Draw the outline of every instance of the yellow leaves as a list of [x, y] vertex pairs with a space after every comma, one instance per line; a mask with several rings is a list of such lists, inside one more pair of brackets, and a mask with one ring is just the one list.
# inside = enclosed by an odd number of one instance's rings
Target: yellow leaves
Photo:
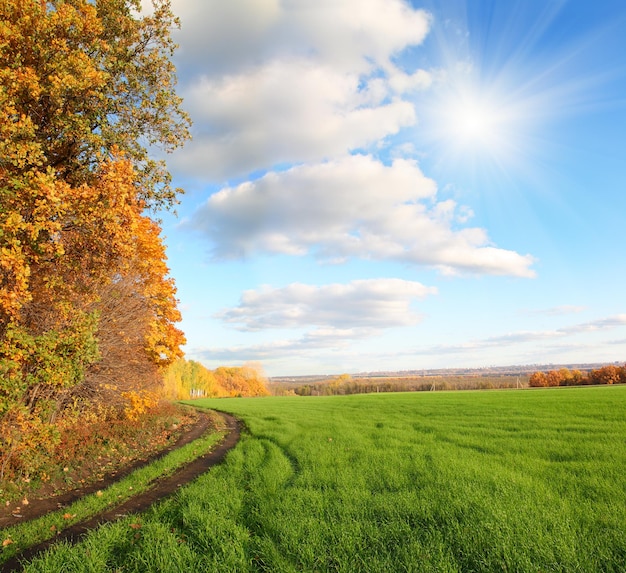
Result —
[[14, 543], [14, 541], [9, 537], [10, 538], [5, 538], [2, 543], [2, 546], [3, 548], [8, 546]]
[[[0, 216], [0, 269], [4, 270], [5, 281], [0, 280], [0, 311], [12, 318], [41, 289], [56, 293], [55, 297], [64, 297], [81, 290], [86, 293], [95, 285], [105, 281], [133, 255], [137, 222], [140, 215], [141, 203], [137, 201], [132, 169], [129, 161], [112, 161], [105, 164], [100, 177], [94, 184], [74, 187], [63, 181], [55, 178], [53, 173], [31, 172], [12, 199], [12, 209], [4, 217]], [[30, 279], [31, 275], [38, 277], [35, 284]]]
[[34, 99], [40, 97], [42, 91], [39, 82], [38, 74], [34, 68], [27, 66], [23, 66], [13, 70], [13, 74], [10, 81], [7, 82], [8, 94], [16, 93], [29, 92], [30, 97]]
[[[178, 147], [188, 136], [189, 117], [180, 109], [180, 100], [175, 93], [174, 67], [169, 59], [174, 47], [169, 32], [176, 23], [167, 3], [163, 3], [154, 14], [144, 17], [136, 15], [128, 3], [115, 0], [50, 2], [4, 0], [0, 23], [0, 59], [8, 64], [0, 69], [0, 117], [11, 118], [0, 129], [0, 156], [18, 169], [28, 170], [32, 166], [54, 166], [62, 177], [88, 183], [96, 165], [115, 152], [114, 146], [118, 144], [123, 156], [148, 169], [142, 177], [143, 195], [155, 205], [170, 204], [174, 198], [167, 173], [157, 163], [149, 161], [146, 145], [158, 144], [167, 149]], [[16, 129], [21, 117], [25, 118], [23, 124]], [[28, 140], [34, 147], [21, 145]]]
[[18, 231], [22, 229], [24, 224], [24, 220], [21, 214], [16, 212], [8, 213], [3, 222], [2, 229], [3, 235], [17, 234]]
[[107, 76], [106, 72], [95, 68], [89, 56], [82, 52], [70, 52], [53, 74], [48, 75], [45, 79], [47, 96], [60, 102], [69, 95], [73, 97], [78, 93], [85, 97], [89, 97], [97, 94], [99, 88], [106, 82]]
[[137, 421], [141, 416], [157, 406], [159, 402], [159, 396], [155, 392], [141, 391], [128, 391], [121, 394], [127, 400], [129, 405], [124, 409], [127, 419], [133, 421]]
[[0, 279], [0, 325], [3, 321], [3, 314], [6, 320], [15, 319], [23, 305], [28, 302], [31, 298], [28, 288], [30, 272], [30, 268], [26, 263], [25, 256], [20, 246], [19, 241], [14, 239], [11, 245], [0, 247], [0, 270], [4, 280]]

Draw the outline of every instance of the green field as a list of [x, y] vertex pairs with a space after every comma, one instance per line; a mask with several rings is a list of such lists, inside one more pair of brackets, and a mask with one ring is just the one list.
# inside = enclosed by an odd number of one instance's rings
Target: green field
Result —
[[26, 571], [161, 571], [165, 573], [195, 571], [307, 571], [454, 572], [504, 571], [623, 572], [626, 568], [626, 386], [510, 391], [361, 395], [340, 397], [202, 400], [193, 404], [235, 413], [245, 420], [248, 430], [224, 463], [140, 517], [101, 528], [76, 548], [61, 547], [30, 565]]

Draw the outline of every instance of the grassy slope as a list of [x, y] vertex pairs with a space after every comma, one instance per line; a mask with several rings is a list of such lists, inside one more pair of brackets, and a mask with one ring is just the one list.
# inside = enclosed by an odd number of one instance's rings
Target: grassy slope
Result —
[[63, 547], [31, 565], [26, 571], [164, 571], [341, 571], [353, 573], [359, 571], [624, 571], [626, 560], [626, 387], [494, 392], [396, 394], [320, 398], [283, 398], [208, 400], [197, 403], [242, 415], [250, 431], [223, 464], [142, 516], [139, 524], [128, 520], [100, 529], [75, 549]]

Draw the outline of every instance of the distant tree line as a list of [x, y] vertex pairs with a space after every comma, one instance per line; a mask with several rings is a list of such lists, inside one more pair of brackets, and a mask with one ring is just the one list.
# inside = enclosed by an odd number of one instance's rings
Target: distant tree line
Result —
[[355, 377], [345, 374], [326, 380], [297, 384], [290, 382], [269, 382], [268, 387], [272, 395], [325, 396], [358, 394], [384, 392], [405, 392], [502, 389], [533, 387], [570, 386], [626, 383], [626, 366], [621, 367], [610, 365], [586, 372], [575, 369], [562, 368], [558, 370], [533, 372], [530, 376], [526, 374], [513, 375], [423, 376], [373, 377]]
[[557, 370], [552, 370], [547, 372], [539, 371], [532, 374], [529, 379], [529, 387], [536, 387], [576, 386], [583, 385], [606, 385], [626, 383], [626, 365], [621, 367], [614, 365], [608, 365], [600, 368], [592, 370], [586, 373], [579, 370], [571, 370], [564, 368]]
[[181, 358], [172, 363], [165, 372], [163, 393], [165, 397], [175, 400], [184, 400], [208, 397], [235, 397], [262, 396], [269, 395], [264, 376], [260, 365], [252, 363], [239, 367], [220, 367], [214, 370], [209, 370], [199, 363], [192, 360], [186, 360]]
[[268, 386], [273, 395], [323, 396], [391, 392], [408, 392], [454, 390], [513, 388], [526, 386], [529, 378], [523, 375], [517, 376], [426, 376], [370, 378], [354, 377], [348, 374], [343, 374], [329, 380], [296, 385], [287, 382], [271, 383]]

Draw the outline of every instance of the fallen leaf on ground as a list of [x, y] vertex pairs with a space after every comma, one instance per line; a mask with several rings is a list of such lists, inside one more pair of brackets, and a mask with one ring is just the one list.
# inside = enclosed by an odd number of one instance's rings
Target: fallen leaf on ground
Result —
[[130, 526], [133, 529], [137, 529], [141, 528], [141, 524], [137, 523], [131, 523]]
[[3, 540], [2, 545], [4, 547], [8, 546], [9, 545], [14, 543], [12, 539], [8, 538], [7, 538]]
[[76, 514], [65, 513], [62, 517], [67, 520], [67, 519], [71, 519], [77, 516], [76, 515]]

